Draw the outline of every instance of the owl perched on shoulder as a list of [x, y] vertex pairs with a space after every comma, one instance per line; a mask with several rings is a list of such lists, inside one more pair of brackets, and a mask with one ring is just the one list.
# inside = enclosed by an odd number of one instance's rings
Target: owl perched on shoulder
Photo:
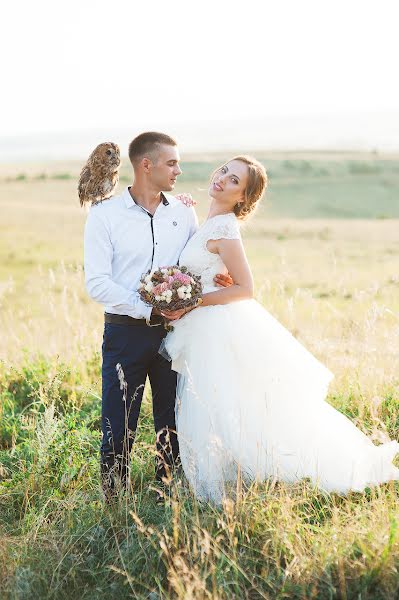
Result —
[[81, 172], [78, 185], [78, 193], [81, 207], [85, 204], [96, 204], [111, 197], [119, 181], [120, 155], [120, 150], [117, 144], [110, 142], [106, 142], [98, 145], [91, 154]]

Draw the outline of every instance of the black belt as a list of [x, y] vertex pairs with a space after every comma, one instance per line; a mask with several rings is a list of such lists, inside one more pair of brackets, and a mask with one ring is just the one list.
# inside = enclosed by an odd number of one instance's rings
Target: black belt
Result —
[[138, 319], [131, 317], [127, 315], [120, 315], [118, 314], [104, 313], [105, 323], [109, 323], [125, 325], [134, 326], [157, 326], [163, 324], [163, 318], [159, 315], [152, 315], [148, 323], [147, 323], [146, 319]]

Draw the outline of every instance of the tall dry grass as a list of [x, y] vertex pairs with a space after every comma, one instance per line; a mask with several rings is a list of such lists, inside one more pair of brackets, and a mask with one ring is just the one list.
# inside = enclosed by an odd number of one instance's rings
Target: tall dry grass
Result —
[[[228, 599], [232, 598], [386, 600], [398, 597], [399, 511], [397, 483], [344, 497], [324, 494], [306, 482], [291, 486], [272, 481], [241, 488], [220, 508], [196, 501], [182, 476], [176, 477], [163, 507], [155, 504], [154, 447], [150, 391], [147, 387], [131, 465], [131, 490], [110, 508], [102, 504], [98, 476], [98, 451], [100, 439], [100, 351], [102, 332], [102, 311], [85, 294], [81, 261], [81, 237], [83, 218], [64, 204], [50, 207], [51, 196], [60, 185], [72, 188], [73, 182], [51, 183], [46, 188], [49, 198], [35, 197], [36, 206], [25, 207], [22, 187], [15, 206], [7, 205], [12, 225], [6, 247], [0, 247], [9, 262], [1, 265], [0, 310], [0, 595], [2, 599], [47, 598], [55, 600], [129, 598]], [[256, 283], [257, 299], [335, 373], [328, 400], [378, 443], [389, 438], [399, 438], [399, 336], [398, 221], [270, 220], [260, 212], [243, 232]], [[18, 226], [26, 232], [40, 206], [52, 217], [50, 230], [41, 212], [30, 234], [23, 235], [27, 245], [12, 245]], [[65, 219], [64, 231], [57, 231], [61, 213]]]

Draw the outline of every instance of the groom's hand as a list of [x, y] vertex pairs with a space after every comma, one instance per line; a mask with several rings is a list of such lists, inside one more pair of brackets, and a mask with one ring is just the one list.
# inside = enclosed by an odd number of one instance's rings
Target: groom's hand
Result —
[[230, 275], [228, 273], [225, 275], [221, 274], [217, 274], [214, 278], [215, 283], [220, 286], [223, 287], [229, 287], [234, 284], [234, 282]]

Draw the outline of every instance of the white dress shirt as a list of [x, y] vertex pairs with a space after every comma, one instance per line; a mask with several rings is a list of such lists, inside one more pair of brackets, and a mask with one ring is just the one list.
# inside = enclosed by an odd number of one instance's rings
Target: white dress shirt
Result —
[[84, 265], [86, 286], [89, 296], [104, 306], [105, 312], [147, 319], [151, 316], [152, 307], [146, 305], [141, 299], [137, 290], [142, 275], [151, 269], [177, 264], [180, 255], [188, 240], [198, 228], [198, 222], [194, 208], [187, 206], [170, 194], [162, 193], [162, 199], [153, 216], [134, 201], [127, 186], [123, 193], [90, 208], [85, 227], [84, 242]]

